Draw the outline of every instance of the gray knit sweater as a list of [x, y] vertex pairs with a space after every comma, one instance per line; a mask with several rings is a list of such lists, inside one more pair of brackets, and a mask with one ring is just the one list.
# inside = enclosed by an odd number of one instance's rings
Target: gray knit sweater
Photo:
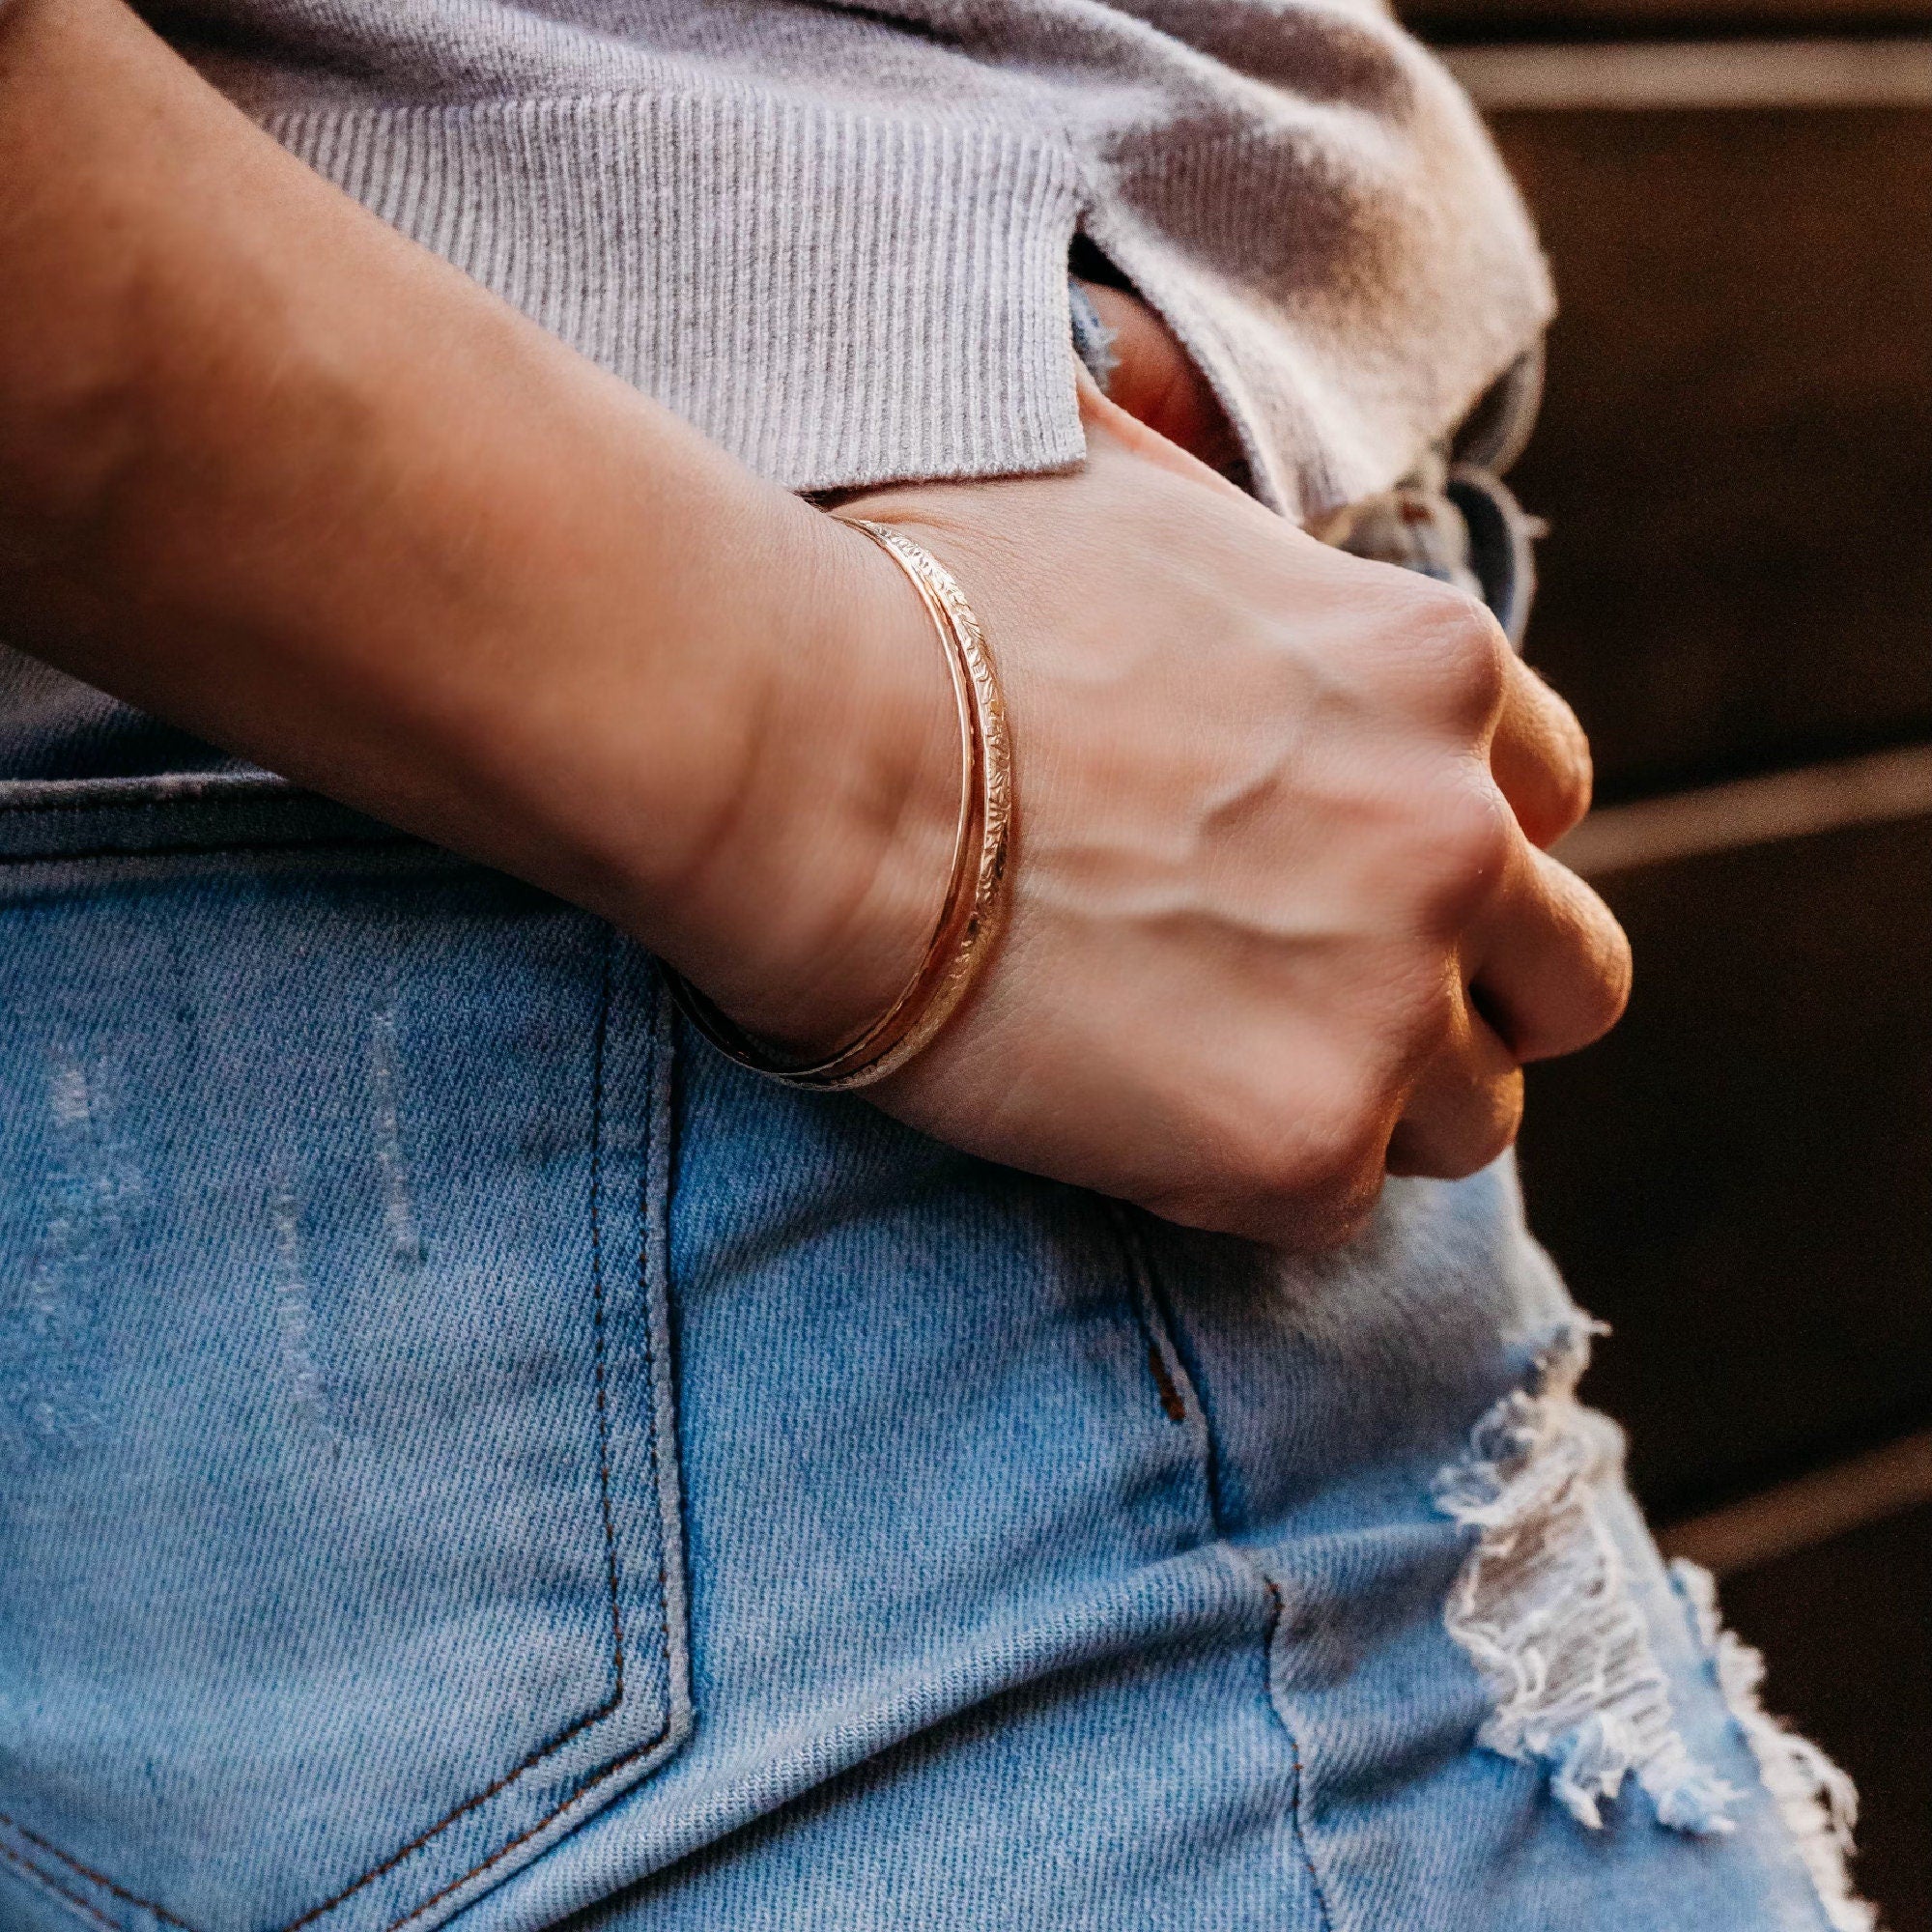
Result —
[[1262, 495], [1293, 515], [1322, 510], [1389, 484], [1537, 333], [1549, 311], [1546, 277], [1525, 217], [1469, 106], [1440, 70], [1364, 0], [156, 0], [147, 16], [289, 148], [371, 208], [772, 477], [795, 488], [1062, 468], [1080, 455], [1065, 286], [1070, 242], [1082, 230], [1168, 319], [1230, 407]]

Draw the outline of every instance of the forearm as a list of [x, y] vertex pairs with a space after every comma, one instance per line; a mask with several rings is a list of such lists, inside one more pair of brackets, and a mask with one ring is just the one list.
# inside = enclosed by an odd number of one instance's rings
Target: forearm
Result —
[[[756, 849], [776, 867], [823, 845], [842, 814], [881, 825], [895, 809], [895, 773], [851, 767], [847, 795], [828, 794], [824, 756], [787, 724], [808, 710], [817, 732], [869, 746], [907, 738], [870, 712], [927, 708], [924, 690], [848, 660], [870, 595], [899, 595], [820, 514], [755, 477], [627, 385], [607, 376], [318, 180], [225, 102], [113, 0], [18, 0], [0, 24], [0, 599], [12, 642], [271, 767], [615, 916], [653, 943], [704, 950], [703, 872], [725, 822], [773, 821]], [[814, 656], [837, 647], [846, 669], [885, 674], [828, 677]], [[945, 695], [937, 668], [919, 663], [936, 711]]]

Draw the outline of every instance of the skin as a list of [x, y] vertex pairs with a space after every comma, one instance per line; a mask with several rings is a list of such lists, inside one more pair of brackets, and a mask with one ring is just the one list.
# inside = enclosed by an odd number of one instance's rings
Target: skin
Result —
[[[843, 1039], [891, 1000], [918, 958], [948, 864], [956, 804], [956, 734], [944, 661], [910, 585], [868, 540], [761, 479], [310, 175], [209, 88], [114, 0], [19, 0], [0, 17], [0, 598], [13, 642], [221, 745], [603, 914], [684, 971], [745, 1026], [801, 1048]], [[1119, 404], [1082, 386], [1089, 461], [1074, 474], [872, 491], [843, 507], [903, 527], [952, 568], [983, 620], [1009, 696], [1020, 809], [1010, 930], [965, 1008], [929, 1050], [874, 1095], [889, 1112], [987, 1157], [1103, 1190], [1188, 1223], [1292, 1244], [1334, 1241], [1356, 1227], [1389, 1171], [1464, 1175], [1515, 1135], [1523, 1061], [1578, 1048], [1614, 1023], [1628, 991], [1628, 949], [1602, 902], [1543, 851], [1588, 805], [1589, 757], [1574, 719], [1460, 592], [1324, 549], [1197, 462], [1226, 430], [1183, 356], [1147, 310], [1106, 291], [1123, 340]]]

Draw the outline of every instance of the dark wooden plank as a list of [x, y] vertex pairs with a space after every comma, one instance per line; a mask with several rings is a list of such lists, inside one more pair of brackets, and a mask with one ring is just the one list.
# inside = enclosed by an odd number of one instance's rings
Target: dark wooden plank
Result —
[[1602, 794], [1610, 798], [1892, 742], [1932, 727], [1932, 115], [1918, 109], [1515, 113], [1497, 117], [1497, 135], [1539, 218], [1565, 305], [1551, 336], [1549, 387], [1542, 426], [1518, 473], [1520, 495], [1552, 522], [1529, 653], [1575, 702], [1597, 746]]
[[1861, 1890], [1881, 1907], [1888, 1932], [1932, 1931], [1932, 1505], [1729, 1578], [1721, 1589], [1726, 1620], [1768, 1657], [1767, 1705], [1819, 1742], [1860, 1783], [1861, 1808], [1856, 1876]]
[[1533, 1069], [1520, 1157], [1531, 1220], [1585, 1304], [1613, 1324], [1586, 1384], [1589, 1396], [1633, 1428], [1632, 1472], [1644, 1500], [1664, 1520], [1685, 1516], [1932, 1418], [1932, 820], [1920, 819], [1690, 859], [1599, 881], [1632, 936], [1637, 967], [1634, 997], [1623, 1027], [1586, 1054]]
[[1932, 1426], [1760, 1491], [1714, 1511], [1662, 1525], [1661, 1546], [1671, 1555], [1683, 1555], [1721, 1576], [1770, 1564], [1790, 1554], [1895, 1515], [1932, 1505]]

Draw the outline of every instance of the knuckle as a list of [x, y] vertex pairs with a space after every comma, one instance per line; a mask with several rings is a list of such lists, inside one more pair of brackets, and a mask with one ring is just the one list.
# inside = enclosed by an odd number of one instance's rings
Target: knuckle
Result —
[[1510, 1112], [1490, 1111], [1480, 1122], [1467, 1124], [1451, 1146], [1412, 1161], [1412, 1171], [1430, 1178], [1447, 1180], [1462, 1180], [1484, 1170], [1515, 1144], [1520, 1121], [1520, 1102]]
[[1266, 1224], [1298, 1249], [1327, 1249], [1345, 1244], [1358, 1233], [1378, 1200], [1387, 1174], [1378, 1141], [1353, 1148], [1334, 1147], [1322, 1155], [1289, 1162], [1276, 1176], [1277, 1186], [1258, 1197]]
[[1531, 1027], [1523, 1048], [1524, 1059], [1548, 1059], [1584, 1048], [1609, 1032], [1622, 1017], [1629, 1005], [1633, 980], [1633, 964], [1630, 944], [1620, 927], [1605, 911], [1582, 938], [1558, 1012], [1546, 1028]]
[[1634, 962], [1629, 940], [1618, 921], [1594, 894], [1589, 895], [1591, 921], [1586, 944], [1587, 975], [1583, 1018], [1588, 1030], [1585, 1043], [1602, 1037], [1617, 1024], [1628, 1008], [1633, 982]]
[[1388, 1108], [1378, 1086], [1367, 1079], [1347, 1083], [1306, 1115], [1275, 1176], [1277, 1192], [1297, 1197], [1321, 1219], [1348, 1213], [1380, 1174], [1389, 1127]]
[[1372, 1081], [1337, 1080], [1329, 1091], [1297, 1106], [1290, 1119], [1284, 1117], [1279, 1097], [1264, 1111], [1256, 1109], [1241, 1125], [1224, 1135], [1224, 1154], [1234, 1191], [1267, 1205], [1274, 1219], [1292, 1218], [1297, 1225], [1321, 1223], [1347, 1216], [1379, 1174], [1388, 1110]]
[[[1589, 810], [1593, 794], [1593, 762], [1588, 740], [1573, 711], [1550, 693], [1537, 708], [1536, 727], [1524, 753], [1533, 761], [1533, 781], [1524, 784], [1520, 802], [1524, 831], [1537, 845], [1547, 847], [1581, 821]], [[1534, 674], [1524, 669], [1522, 676], [1533, 680]]]
[[1448, 585], [1431, 584], [1425, 594], [1420, 628], [1427, 653], [1433, 712], [1441, 722], [1461, 731], [1476, 735], [1492, 724], [1502, 708], [1513, 653], [1493, 615], [1476, 599]]
[[1517, 1142], [1523, 1111], [1523, 1085], [1520, 1074], [1499, 1084], [1489, 1096], [1485, 1116], [1470, 1137], [1462, 1160], [1457, 1163], [1460, 1171], [1445, 1178], [1463, 1179], [1489, 1166]]
[[1397, 1037], [1407, 1065], [1418, 1070], [1450, 1046], [1462, 1029], [1463, 1009], [1460, 971], [1437, 970], [1425, 991], [1420, 992], [1407, 1009], [1406, 1024]]
[[1163, 1210], [1173, 1218], [1302, 1248], [1330, 1246], [1348, 1240], [1373, 1208], [1386, 1173], [1386, 1152], [1407, 1086], [1379, 1037], [1312, 1046], [1304, 1030], [1291, 1029], [1276, 1037], [1248, 1038], [1237, 1058], [1222, 1063], [1196, 1096], [1197, 1144], [1208, 1157], [1194, 1165], [1194, 1183], [1185, 1200], [1171, 1200]]
[[1143, 1204], [1166, 1220], [1188, 1227], [1302, 1252], [1321, 1252], [1341, 1247], [1356, 1237], [1371, 1215], [1380, 1194], [1383, 1177], [1378, 1172], [1353, 1191], [1319, 1198], [1300, 1193], [1270, 1194], [1200, 1188], [1159, 1197]]
[[1318, 1253], [1335, 1250], [1350, 1243], [1361, 1234], [1373, 1212], [1381, 1192], [1384, 1178], [1378, 1171], [1361, 1187], [1350, 1194], [1332, 1198], [1316, 1210], [1304, 1209], [1290, 1222], [1293, 1245], [1299, 1250]]
[[1552, 771], [1552, 794], [1557, 837], [1577, 826], [1588, 813], [1594, 795], [1594, 769], [1591, 750], [1580, 725], [1571, 719]]
[[1628, 1009], [1634, 982], [1634, 958], [1628, 938], [1619, 924], [1611, 920], [1604, 936], [1598, 964], [1596, 1026], [1592, 1037], [1600, 1037], [1610, 1031], [1622, 1018]]
[[1507, 800], [1493, 783], [1460, 774], [1455, 782], [1440, 786], [1420, 814], [1418, 852], [1410, 875], [1419, 898], [1423, 928], [1435, 933], [1456, 933], [1476, 917], [1498, 888], [1512, 855], [1515, 820]]
[[1461, 1017], [1460, 973], [1456, 959], [1433, 937], [1419, 946], [1411, 943], [1402, 965], [1390, 971], [1367, 1010], [1373, 1037], [1362, 1050], [1374, 1062], [1378, 1076], [1365, 1104], [1378, 1120], [1398, 1114], [1415, 1076], [1453, 1041]]

